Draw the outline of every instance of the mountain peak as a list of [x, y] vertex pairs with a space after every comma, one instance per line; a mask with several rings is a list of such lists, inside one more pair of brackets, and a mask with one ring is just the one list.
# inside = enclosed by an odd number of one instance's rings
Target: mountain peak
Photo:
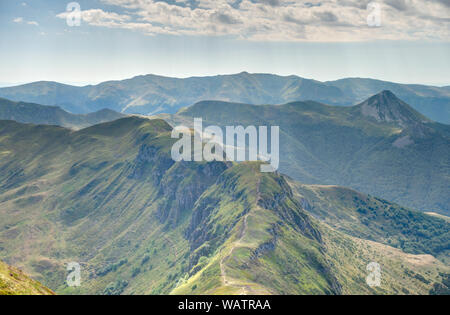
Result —
[[415, 110], [409, 105], [397, 97], [394, 93], [389, 90], [384, 90], [358, 105], [356, 107], [360, 109], [362, 114], [367, 117], [372, 117], [381, 122], [395, 122], [404, 127], [415, 125], [419, 123], [429, 122], [430, 120]]
[[380, 95], [384, 97], [394, 99], [398, 99], [396, 95], [393, 92], [389, 90], [384, 90], [378, 94], [376, 95]]
[[136, 133], [141, 134], [150, 133], [157, 134], [170, 132], [172, 128], [167, 122], [161, 119], [152, 119], [144, 118], [136, 116], [130, 116], [123, 118], [119, 119], [109, 122], [98, 124], [84, 129], [79, 132], [83, 134], [98, 135], [117, 136], [121, 136], [125, 135], [129, 133]]

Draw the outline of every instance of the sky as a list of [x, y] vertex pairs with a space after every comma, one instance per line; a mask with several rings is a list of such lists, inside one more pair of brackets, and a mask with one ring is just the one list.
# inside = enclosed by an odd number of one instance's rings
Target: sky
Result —
[[436, 85], [450, 85], [450, 0], [312, 0], [305, 1], [285, 0], [94, 0], [73, 2], [60, 0], [0, 0], [0, 85], [4, 86], [35, 81], [55, 81], [76, 85], [95, 84], [103, 81], [124, 79], [148, 73], [176, 77], [202, 76], [243, 72], [293, 75], [325, 81], [349, 77], [367, 77], [396, 82]]

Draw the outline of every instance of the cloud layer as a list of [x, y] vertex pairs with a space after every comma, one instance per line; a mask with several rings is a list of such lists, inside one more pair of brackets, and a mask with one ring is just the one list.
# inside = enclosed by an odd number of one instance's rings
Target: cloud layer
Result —
[[[86, 10], [81, 12], [82, 21], [93, 26], [134, 30], [142, 32], [147, 35], [167, 34], [174, 35], [209, 36], [231, 36], [235, 38], [257, 41], [292, 41], [339, 42], [377, 40], [423, 40], [450, 41], [450, 5], [448, 0], [375, 0], [376, 6], [367, 7], [371, 0], [311, 0], [307, 1], [281, 0], [170, 0], [163, 1], [147, 0], [101, 0], [107, 8]], [[378, 16], [381, 23], [379, 27], [368, 26], [368, 20], [377, 21]], [[64, 12], [57, 16], [65, 19], [68, 13]]]

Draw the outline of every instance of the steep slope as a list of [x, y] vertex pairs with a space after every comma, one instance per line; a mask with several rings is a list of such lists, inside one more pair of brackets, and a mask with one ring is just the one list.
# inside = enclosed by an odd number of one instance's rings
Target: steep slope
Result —
[[0, 120], [12, 120], [23, 123], [54, 125], [75, 129], [80, 129], [100, 123], [115, 120], [126, 116], [108, 109], [104, 109], [97, 112], [83, 115], [77, 115], [69, 113], [56, 106], [45, 106], [36, 104], [20, 102], [14, 102], [4, 99], [0, 99]]
[[407, 104], [398, 98], [390, 91], [386, 90], [379, 94], [375, 95], [356, 107], [356, 108], [360, 109], [362, 114], [367, 117], [371, 117], [378, 121], [385, 122], [394, 122], [405, 128], [425, 123], [431, 122], [430, 120], [413, 109]]
[[[170, 127], [162, 121], [155, 121], [150, 124], [147, 120], [128, 118], [74, 132], [59, 127], [22, 125], [12, 122], [1, 122], [2, 149], [7, 149], [6, 159], [2, 159], [0, 176], [1, 210], [0, 244], [2, 257], [7, 261], [23, 268], [51, 287], [63, 293], [79, 291], [65, 287], [65, 264], [73, 261], [83, 264], [83, 292], [117, 294], [123, 292], [136, 267], [151, 274], [146, 278], [157, 277], [173, 269], [165, 260], [169, 258], [174, 265], [171, 244], [184, 248], [183, 238], [177, 239], [177, 230], [173, 240], [170, 232], [161, 240], [161, 231], [164, 226], [160, 224], [156, 213], [163, 202], [157, 202], [163, 193], [159, 185], [163, 174], [174, 162], [163, 156], [148, 169], [139, 165], [156, 157], [151, 154], [155, 147], [164, 151], [170, 140], [166, 135], [162, 143], [158, 135], [170, 132]], [[167, 280], [161, 277], [151, 287], [143, 281], [139, 293], [148, 293]], [[182, 176], [189, 177], [189, 168], [179, 168], [184, 172]], [[91, 275], [96, 278], [93, 285], [89, 281]]]
[[[258, 170], [259, 164], [241, 164], [226, 171], [213, 186], [204, 193], [196, 204], [186, 235], [191, 245], [191, 265], [195, 267], [191, 273], [192, 277], [175, 290], [175, 293], [188, 293], [194, 283], [198, 283], [192, 293], [278, 294], [340, 294], [341, 289], [324, 258], [321, 234], [316, 225], [293, 198], [290, 188], [281, 176], [272, 174], [261, 174]], [[284, 279], [286, 272], [291, 272], [289, 279]]]
[[258, 106], [212, 101], [202, 102], [181, 111], [176, 115], [168, 118], [173, 125], [184, 124], [193, 124], [193, 117], [203, 117], [204, 126], [213, 125], [226, 126], [231, 125], [280, 126], [280, 171], [289, 175], [301, 182], [309, 184], [324, 184], [345, 186], [417, 209], [449, 214], [450, 199], [448, 195], [450, 158], [450, 135], [448, 126], [431, 122], [387, 90], [354, 107], [335, 107], [313, 102], [299, 102], [278, 106]]
[[105, 82], [95, 86], [75, 87], [52, 82], [37, 82], [20, 86], [0, 89], [0, 96], [17, 101], [33, 102], [48, 105], [57, 105], [73, 113], [87, 113], [106, 108], [125, 113], [140, 114], [175, 113], [181, 108], [205, 100], [215, 100], [253, 104], [280, 104], [290, 102], [311, 100], [333, 105], [346, 106], [357, 104], [371, 96], [385, 90], [391, 90], [414, 107], [419, 112], [436, 121], [450, 124], [450, 91], [446, 88], [416, 85], [406, 85], [369, 79], [346, 79], [330, 82], [321, 82], [293, 76], [279, 76], [267, 74], [251, 74], [244, 72], [239, 74], [208, 77], [195, 77], [183, 79], [171, 78], [153, 75], [141, 76], [126, 80]]
[[9, 266], [0, 261], [0, 295], [53, 295], [54, 293], [50, 290], [45, 287], [38, 282], [31, 279], [27, 276], [21, 271], [15, 268]]
[[[259, 174], [254, 164], [249, 170], [245, 164], [227, 171], [224, 177], [225, 182], [219, 181], [201, 197], [194, 210], [193, 220], [187, 232], [194, 250], [193, 272], [186, 276], [172, 293], [177, 294], [324, 294], [428, 294], [434, 286], [444, 289], [449, 268], [431, 255], [426, 255], [421, 249], [417, 249], [418, 255], [410, 254], [383, 244], [351, 236], [310, 218], [306, 211], [308, 207], [304, 199], [293, 193], [284, 177], [276, 174]], [[382, 286], [371, 288], [366, 284], [367, 266], [372, 261], [382, 265]], [[448, 241], [449, 224], [442, 220], [432, 222], [443, 229], [436, 234], [439, 241]], [[410, 237], [411, 245], [425, 248], [429, 236]], [[397, 226], [384, 233], [393, 237], [403, 232]], [[254, 196], [249, 200], [245, 200], [246, 208], [238, 207], [243, 196]], [[228, 197], [223, 198], [223, 186], [229, 187], [228, 181], [233, 189], [226, 188]], [[221, 249], [216, 247], [223, 239], [227, 239]], [[401, 213], [407, 215], [412, 212], [400, 208]], [[339, 194], [332, 201], [336, 203], [341, 199]], [[426, 222], [421, 216], [415, 222]], [[249, 189], [254, 191], [250, 194], [242, 192]], [[411, 231], [419, 228], [411, 226]], [[367, 233], [368, 238], [374, 237]]]
[[411, 210], [378, 198], [363, 194], [347, 188], [332, 186], [305, 185], [293, 181], [289, 182], [294, 188], [296, 197], [314, 217], [322, 221], [336, 229], [345, 233], [362, 239], [366, 239], [389, 245], [400, 249], [405, 252], [414, 254], [425, 253], [449, 262], [450, 254], [450, 226], [448, 220]]
[[[410, 255], [383, 245], [348, 236], [311, 217], [281, 174], [260, 174], [258, 164], [246, 163], [237, 165], [219, 162], [205, 163], [175, 163], [170, 157], [170, 150], [174, 140], [170, 138], [171, 127], [164, 121], [131, 117], [74, 132], [60, 127], [25, 125], [10, 121], [0, 121], [0, 257], [9, 263], [22, 268], [60, 294], [158, 294], [177, 293], [200, 294], [208, 293], [257, 294], [261, 293], [282, 294], [304, 293], [317, 294], [363, 293], [372, 294], [405, 293], [406, 288], [412, 293], [426, 293], [443, 282], [440, 273], [448, 273], [447, 267], [429, 255], [424, 265], [414, 263], [423, 256]], [[376, 290], [365, 285], [366, 266], [374, 257], [385, 266], [387, 284]], [[66, 265], [77, 261], [81, 266], [81, 288], [71, 288], [64, 284], [67, 276]], [[420, 235], [410, 243], [422, 255], [426, 254], [421, 245], [426, 240]], [[352, 261], [347, 251], [362, 249]], [[384, 252], [392, 253], [387, 261]], [[443, 242], [437, 234], [434, 240]]]

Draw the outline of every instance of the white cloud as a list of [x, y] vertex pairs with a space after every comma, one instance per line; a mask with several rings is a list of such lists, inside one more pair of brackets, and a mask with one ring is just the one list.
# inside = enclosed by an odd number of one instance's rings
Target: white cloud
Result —
[[25, 23], [29, 25], [39, 26], [39, 23], [35, 21], [27, 21], [23, 19], [25, 18], [19, 17], [16, 18], [12, 20], [14, 21], [12, 22], [17, 23]]
[[[305, 1], [283, 0], [243, 0], [238, 4], [233, 0], [196, 0], [196, 7], [186, 0], [177, 0], [174, 5], [163, 1], [145, 0], [100, 0], [105, 4], [115, 7], [127, 13], [106, 12], [101, 9], [82, 11], [82, 20], [91, 25], [140, 31], [148, 35], [165, 34], [182, 35], [233, 36], [237, 38], [260, 41], [355, 41], [378, 40], [416, 40], [421, 39], [450, 41], [450, 7], [447, 0], [378, 0], [381, 7], [381, 27], [375, 28], [367, 26], [367, 5], [370, 0], [313, 0]], [[58, 17], [65, 18], [68, 13], [60, 13]]]
[[[115, 23], [122, 23], [131, 19], [131, 17], [127, 15], [122, 15], [117, 13], [111, 12], [106, 12], [100, 9], [92, 9], [90, 10], [81, 11], [81, 17], [83, 21], [91, 25], [98, 26], [109, 26]], [[71, 13], [67, 12], [64, 12], [57, 15], [58, 18], [66, 19]]]

